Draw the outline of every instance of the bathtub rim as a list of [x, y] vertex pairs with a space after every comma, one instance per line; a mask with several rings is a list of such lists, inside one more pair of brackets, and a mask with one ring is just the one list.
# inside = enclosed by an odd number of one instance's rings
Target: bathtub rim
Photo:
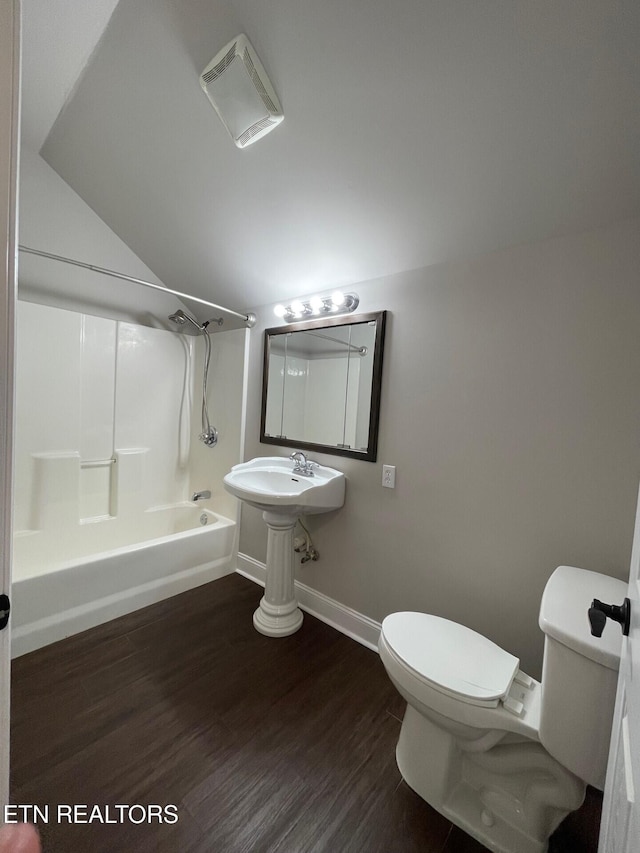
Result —
[[[209, 533], [214, 529], [220, 529], [237, 524], [236, 520], [228, 518], [205, 506], [199, 506], [192, 502], [187, 501], [171, 504], [165, 504], [148, 508], [143, 512], [148, 513], [184, 508], [215, 517], [215, 522], [196, 526], [181, 531], [147, 539], [106, 550], [96, 551], [66, 560], [60, 559], [48, 564], [43, 563], [26, 568], [18, 565], [14, 549], [12, 569], [12, 585], [20, 582], [42, 577], [84, 565], [99, 562], [107, 555], [117, 557], [129, 553], [137, 553], [155, 545], [161, 545], [171, 541], [188, 538]], [[41, 531], [26, 529], [14, 531], [14, 538], [26, 538], [32, 535], [36, 535]], [[83, 522], [89, 524], [94, 522]]]
[[[210, 560], [201, 560], [202, 549], [193, 554], [195, 565], [172, 571], [161, 570], [157, 576], [149, 578], [148, 564], [138, 566], [137, 571], [143, 577], [133, 578], [131, 585], [124, 587], [115, 580], [114, 590], [92, 595], [89, 582], [86, 599], [67, 607], [60, 603], [59, 589], [51, 598], [59, 600], [52, 613], [39, 617], [37, 605], [34, 613], [25, 615], [25, 622], [15, 624], [19, 610], [14, 607], [12, 618], [12, 657], [17, 657], [160, 601], [171, 597], [234, 572], [237, 549], [237, 522], [214, 513], [220, 522], [145, 541], [136, 545], [92, 555], [92, 560], [85, 558], [65, 564], [63, 568], [28, 577], [14, 578], [13, 587], [14, 604], [19, 605], [19, 595], [28, 597], [39, 583], [49, 587], [70, 582], [75, 583], [75, 593], [85, 588], [80, 582], [84, 575], [91, 576], [97, 565], [113, 559], [116, 564], [115, 576], [122, 576], [124, 567], [121, 561], [127, 555], [136, 555], [143, 560], [156, 555], [158, 550], [175, 548], [186, 540], [199, 540], [202, 534], [212, 539], [218, 535], [224, 540], [218, 543], [221, 554]], [[147, 558], [140, 556], [143, 551], [149, 551]], [[186, 562], [191, 555], [183, 554]]]

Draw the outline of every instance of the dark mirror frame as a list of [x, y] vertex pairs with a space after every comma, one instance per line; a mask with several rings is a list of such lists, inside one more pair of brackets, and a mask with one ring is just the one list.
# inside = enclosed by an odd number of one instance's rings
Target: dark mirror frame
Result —
[[[387, 311], [376, 312], [299, 322], [264, 330], [264, 348], [260, 437], [261, 443], [290, 447], [294, 449], [309, 450], [335, 455], [344, 456], [371, 462], [375, 462], [377, 458], [377, 450], [380, 408], [382, 371], [386, 319]], [[326, 329], [339, 326], [354, 325], [373, 322], [376, 324], [370, 406], [368, 441], [366, 451], [359, 451], [341, 447], [301, 441], [294, 438], [280, 438], [265, 435], [269, 367], [270, 343], [272, 338], [289, 333], [317, 329]]]

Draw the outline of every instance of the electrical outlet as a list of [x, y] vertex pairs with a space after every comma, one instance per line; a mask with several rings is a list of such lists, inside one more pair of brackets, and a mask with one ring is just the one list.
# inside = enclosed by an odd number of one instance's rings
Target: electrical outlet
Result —
[[382, 470], [382, 486], [388, 488], [395, 488], [396, 466], [388, 465], [383, 465]]

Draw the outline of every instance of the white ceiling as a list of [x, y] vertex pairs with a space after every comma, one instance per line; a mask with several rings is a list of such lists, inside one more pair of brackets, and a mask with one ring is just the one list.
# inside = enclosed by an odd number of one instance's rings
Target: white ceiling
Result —
[[22, 0], [22, 32], [24, 60], [22, 70], [22, 141], [33, 151], [39, 150], [106, 26], [118, 0], [92, 0], [88, 3], [81, 0]]
[[[348, 0], [122, 0], [109, 20], [114, 0], [24, 0], [24, 118], [26, 143], [38, 148], [66, 99], [41, 154], [166, 285], [243, 310], [262, 304], [555, 235], [576, 232], [640, 214], [640, 2], [628, 0]], [[246, 150], [236, 149], [199, 86], [199, 73], [220, 48], [242, 31], [251, 39], [283, 104], [285, 122]]]

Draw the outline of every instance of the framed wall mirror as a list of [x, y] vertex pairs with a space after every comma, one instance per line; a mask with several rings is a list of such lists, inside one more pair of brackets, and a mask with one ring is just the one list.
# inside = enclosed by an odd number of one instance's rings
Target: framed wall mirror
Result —
[[260, 442], [351, 457], [376, 462], [381, 389], [381, 383], [386, 311], [301, 322], [265, 330], [261, 429]]

